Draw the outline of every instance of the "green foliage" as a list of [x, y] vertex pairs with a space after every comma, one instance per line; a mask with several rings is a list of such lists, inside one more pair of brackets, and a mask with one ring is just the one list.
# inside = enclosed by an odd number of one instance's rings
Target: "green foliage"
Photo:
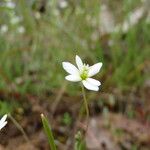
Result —
[[2, 115], [7, 114], [12, 112], [15, 107], [16, 104], [14, 103], [9, 103], [4, 101], [0, 101], [0, 115]]
[[79, 130], [75, 136], [75, 145], [74, 150], [86, 150], [85, 138], [84, 140], [83, 135], [82, 134]]
[[[48, 140], [51, 150], [56, 150], [56, 146], [52, 131], [48, 122], [47, 118], [42, 114], [41, 117], [44, 131], [47, 136]], [[79, 130], [75, 136], [75, 141], [74, 150], [86, 150], [86, 145], [84, 137], [80, 131]]]
[[114, 129], [113, 132], [114, 135], [120, 138], [124, 135], [124, 131], [123, 130], [118, 128], [119, 129]]
[[[144, 69], [144, 64], [145, 66], [146, 61], [150, 55], [147, 48], [150, 38], [149, 36], [145, 36], [146, 32], [150, 32], [147, 29], [147, 24], [143, 22], [142, 22], [129, 31], [126, 36], [123, 42], [125, 46], [123, 47], [121, 46], [122, 42], [120, 38], [121, 38], [121, 32], [118, 36], [114, 35], [113, 37], [115, 40], [115, 45], [117, 46], [112, 47], [112, 59], [114, 68], [114, 72], [112, 78], [113, 82], [121, 89], [128, 89], [134, 86], [140, 86], [142, 83], [147, 77], [146, 78], [147, 75], [146, 74], [142, 74], [142, 70]], [[141, 42], [140, 39], [144, 39], [145, 40]], [[139, 33], [141, 36], [139, 39]], [[145, 31], [143, 29], [144, 27]], [[143, 34], [141, 34], [142, 31]]]
[[[66, 8], [61, 8], [56, 0], [48, 1], [44, 4], [40, 3], [40, 1], [33, 0], [29, 1], [21, 0], [18, 1], [12, 0], [16, 4], [15, 8], [11, 9], [1, 5], [1, 3], [5, 3], [6, 1], [2, 0], [0, 4], [0, 74], [0, 91], [14, 91], [22, 94], [31, 93], [36, 95], [40, 95], [47, 91], [50, 91], [61, 87], [64, 80], [64, 72], [61, 65], [62, 61], [68, 60], [72, 61], [76, 53], [91, 64], [101, 61], [103, 62], [102, 73], [97, 77], [100, 79], [107, 79], [102, 81], [103, 89], [107, 91], [111, 87], [115, 87], [123, 91], [129, 90], [133, 87], [141, 87], [145, 80], [149, 77], [149, 73], [145, 67], [149, 65], [150, 51], [150, 24], [145, 16], [140, 20], [138, 24], [131, 28], [125, 34], [121, 31], [117, 32], [113, 32], [105, 36], [101, 36], [99, 32], [100, 24], [99, 18], [101, 10], [101, 2], [98, 0], [86, 0], [71, 0]], [[133, 10], [141, 4], [141, 0], [134, 0], [112, 1], [108, 0], [110, 7], [111, 5], [112, 12], [115, 16], [117, 21], [122, 21], [128, 18]], [[55, 150], [56, 148], [52, 133], [47, 120], [43, 115], [42, 120], [44, 129], [48, 137], [51, 148]], [[76, 137], [75, 150], [85, 150], [85, 145], [81, 133], [77, 133]], [[11, 103], [11, 105], [3, 101], [0, 104], [0, 115], [12, 111], [14, 104]], [[67, 125], [71, 124], [72, 120], [71, 116], [66, 112], [63, 117], [63, 123]], [[69, 84], [69, 90], [66, 90], [72, 94], [76, 94], [77, 88]], [[107, 116], [108, 109], [104, 108], [103, 114]], [[17, 17], [21, 18], [15, 24], [13, 20]], [[131, 111], [127, 114], [131, 117], [135, 114]], [[103, 106], [103, 104], [100, 100], [99, 106]], [[45, 10], [41, 11], [40, 7], [44, 7]], [[115, 102], [110, 98], [110, 102]]]
[[[9, 85], [15, 85], [10, 90], [19, 92], [24, 94], [26, 93], [30, 93], [38, 95], [55, 88], [61, 87], [64, 80], [64, 72], [61, 65], [62, 61], [68, 60], [72, 61], [73, 56], [77, 54], [90, 63], [102, 61], [103, 63], [102, 71], [98, 78], [101, 79], [107, 79], [103, 83], [103, 89], [108, 90], [108, 88], [113, 86], [123, 91], [129, 90], [133, 87], [140, 87], [149, 75], [145, 70], [145, 66], [147, 65], [150, 54], [149, 52], [150, 34], [149, 28], [150, 24], [146, 21], [146, 17], [141, 19], [138, 24], [128, 30], [126, 34], [121, 31], [111, 33], [107, 36], [101, 37], [99, 32], [100, 24], [99, 17], [101, 10], [101, 4], [99, 0], [89, 1], [91, 0], [81, 1], [70, 1], [65, 9], [57, 6], [60, 4], [56, 1], [47, 1], [44, 7], [45, 11], [40, 13], [41, 3], [34, 0], [29, 2], [21, 0], [18, 2], [14, 1], [16, 5], [15, 9], [8, 9], [0, 6], [0, 11], [1, 15], [0, 22], [0, 89], [6, 90], [12, 86]], [[128, 17], [135, 8], [142, 3], [138, 0], [132, 1], [108, 1], [111, 9], [117, 19], [122, 21], [128, 18]], [[77, 88], [69, 84], [70, 94], [76, 94]], [[1, 31], [1, 26], [7, 25], [8, 29], [5, 33]], [[13, 19], [17, 17], [21, 18], [18, 22], [14, 23]], [[20, 32], [20, 27], [24, 28], [24, 32]], [[119, 11], [119, 17], [116, 16]], [[116, 5], [119, 6], [116, 10]]]
[[138, 146], [135, 144], [133, 144], [131, 148], [131, 150], [138, 150]]
[[62, 120], [62, 121], [64, 124], [69, 126], [69, 124], [70, 126], [72, 122], [72, 118], [70, 114], [66, 112], [67, 113], [64, 113]]
[[56, 150], [56, 147], [54, 139], [53, 134], [49, 125], [47, 118], [42, 114], [41, 117], [43, 125], [44, 130], [46, 135], [47, 135], [49, 144], [51, 149], [52, 150]]

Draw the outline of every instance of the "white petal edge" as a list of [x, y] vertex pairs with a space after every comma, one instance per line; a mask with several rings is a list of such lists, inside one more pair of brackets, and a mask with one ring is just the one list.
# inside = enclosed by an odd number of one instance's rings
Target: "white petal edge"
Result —
[[86, 81], [96, 86], [100, 86], [101, 85], [100, 81], [96, 80], [92, 78], [87, 78]]
[[72, 64], [68, 62], [63, 62], [62, 64], [65, 71], [72, 75], [73, 74], [78, 74], [79, 72], [79, 70]]
[[7, 118], [7, 114], [6, 114], [1, 118], [0, 123], [5, 122], [5, 121]]
[[1, 124], [0, 125], [0, 131], [7, 123], [7, 121], [6, 121]]
[[102, 66], [102, 63], [98, 63], [90, 67], [89, 71], [88, 76], [91, 77], [98, 73], [100, 70]]
[[88, 81], [84, 80], [82, 82], [85, 88], [89, 89], [87, 90], [98, 91], [99, 89], [99, 87], [89, 83]]
[[83, 67], [83, 63], [81, 59], [77, 54], [76, 56], [76, 63], [80, 71], [81, 71]]
[[81, 80], [80, 76], [74, 75], [69, 75], [64, 78], [67, 80], [73, 82], [77, 82], [81, 81]]

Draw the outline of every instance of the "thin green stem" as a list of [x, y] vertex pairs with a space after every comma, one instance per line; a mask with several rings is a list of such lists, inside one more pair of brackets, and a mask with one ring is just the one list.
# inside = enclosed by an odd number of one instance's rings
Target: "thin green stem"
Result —
[[8, 116], [10, 119], [15, 125], [18, 129], [19, 131], [20, 129], [20, 131], [23, 135], [25, 140], [28, 142], [30, 142], [30, 141], [27, 135], [24, 130], [21, 126], [13, 117], [13, 116], [10, 115], [12, 114], [8, 114]]
[[89, 111], [88, 104], [85, 92], [84, 86], [82, 84], [81, 88], [82, 86], [82, 91], [84, 103], [86, 111], [86, 116], [87, 118], [86, 117], [87, 121], [86, 131], [88, 127], [89, 113]]

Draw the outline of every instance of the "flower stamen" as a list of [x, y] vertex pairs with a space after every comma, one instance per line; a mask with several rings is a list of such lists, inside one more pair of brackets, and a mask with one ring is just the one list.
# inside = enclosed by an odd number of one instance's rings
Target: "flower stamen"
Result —
[[80, 76], [82, 80], [86, 80], [88, 78], [89, 66], [84, 64], [82, 71], [80, 75]]

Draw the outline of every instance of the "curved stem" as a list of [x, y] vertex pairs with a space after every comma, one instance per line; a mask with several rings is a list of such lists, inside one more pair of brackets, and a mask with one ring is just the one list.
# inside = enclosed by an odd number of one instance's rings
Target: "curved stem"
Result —
[[10, 115], [12, 114], [8, 114], [8, 116], [10, 119], [15, 125], [18, 129], [19, 131], [20, 129], [20, 131], [23, 135], [25, 140], [30, 143], [30, 141], [27, 135], [24, 130], [21, 126], [13, 117], [13, 116]]
[[88, 104], [85, 92], [84, 86], [82, 84], [82, 91], [84, 102], [85, 107], [86, 111], [86, 116], [87, 114], [86, 118], [87, 116], [86, 120], [87, 118], [87, 122], [86, 131], [87, 131], [88, 126], [89, 112]]

